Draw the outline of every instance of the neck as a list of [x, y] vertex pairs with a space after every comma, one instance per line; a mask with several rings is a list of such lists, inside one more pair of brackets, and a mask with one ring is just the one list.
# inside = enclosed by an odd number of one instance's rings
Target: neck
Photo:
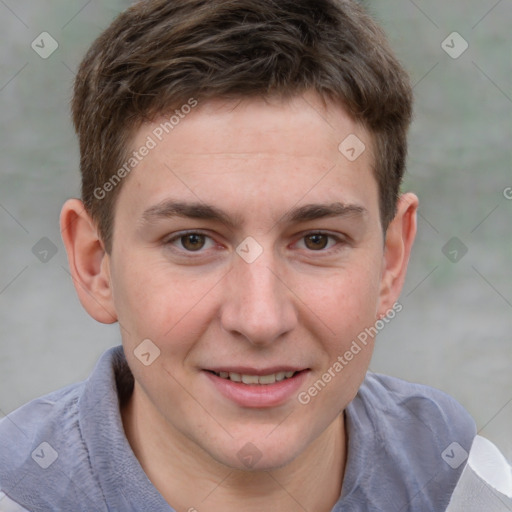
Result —
[[232, 512], [241, 510], [245, 512], [314, 510], [318, 512], [330, 512], [340, 497], [346, 459], [346, 439], [343, 413], [339, 416], [324, 432], [288, 465], [269, 471], [244, 471], [231, 468], [219, 463], [168, 424], [142, 397], [142, 393], [136, 384], [131, 399], [121, 411], [126, 436], [139, 462], [150, 480], [167, 502], [178, 511]]

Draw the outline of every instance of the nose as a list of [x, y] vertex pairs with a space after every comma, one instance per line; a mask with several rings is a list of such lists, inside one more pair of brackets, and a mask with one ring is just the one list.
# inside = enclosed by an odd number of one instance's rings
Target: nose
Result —
[[233, 269], [226, 277], [227, 281], [224, 287], [224, 300], [221, 310], [221, 324], [224, 330], [238, 337], [242, 337], [252, 344], [262, 346], [269, 345], [293, 330], [297, 323], [297, 311], [293, 301], [294, 295], [286, 282], [286, 278], [278, 272], [274, 258], [263, 253], [256, 261], [249, 263], [237, 257]]

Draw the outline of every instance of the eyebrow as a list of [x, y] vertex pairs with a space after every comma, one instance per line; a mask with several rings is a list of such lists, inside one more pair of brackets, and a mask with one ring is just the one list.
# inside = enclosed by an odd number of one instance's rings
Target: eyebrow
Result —
[[340, 217], [363, 216], [367, 213], [367, 209], [362, 206], [354, 204], [347, 204], [339, 202], [328, 204], [310, 204], [297, 208], [293, 209], [283, 216], [279, 222], [294, 223], [305, 222], [324, 218], [335, 217]]
[[237, 219], [232, 219], [225, 213], [221, 210], [213, 206], [198, 202], [191, 203], [171, 200], [165, 200], [160, 203], [151, 207], [144, 211], [142, 218], [144, 223], [152, 223], [161, 219], [177, 217], [217, 221], [226, 225], [229, 227], [234, 228], [237, 223]]
[[[165, 200], [151, 207], [144, 211], [142, 217], [143, 223], [154, 223], [161, 219], [177, 217], [215, 221], [222, 223], [231, 228], [234, 228], [242, 223], [242, 219], [238, 216], [233, 218], [219, 208], [199, 202], [185, 202], [169, 200]], [[328, 204], [309, 204], [298, 208], [294, 208], [281, 217], [277, 223], [297, 223], [332, 217], [362, 217], [367, 213], [367, 209], [359, 205], [337, 202]]]

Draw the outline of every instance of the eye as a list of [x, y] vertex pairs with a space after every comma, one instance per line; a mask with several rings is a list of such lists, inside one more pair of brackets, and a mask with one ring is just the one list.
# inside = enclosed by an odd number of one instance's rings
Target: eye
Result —
[[309, 233], [300, 239], [298, 243], [300, 248], [305, 248], [311, 251], [324, 251], [330, 249], [335, 246], [343, 243], [343, 239], [339, 237], [332, 235], [324, 233]]
[[329, 242], [329, 237], [323, 234], [312, 234], [304, 237], [305, 244], [308, 249], [315, 250], [322, 250], [326, 248]]
[[178, 249], [183, 249], [188, 252], [197, 252], [203, 249], [212, 247], [214, 245], [214, 241], [208, 236], [201, 233], [193, 232], [179, 234], [168, 240], [167, 244], [171, 245]]

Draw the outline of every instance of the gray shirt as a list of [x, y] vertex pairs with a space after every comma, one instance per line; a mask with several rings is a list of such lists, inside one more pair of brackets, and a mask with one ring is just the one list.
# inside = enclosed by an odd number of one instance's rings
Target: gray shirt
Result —
[[[60, 390], [26, 404], [0, 421], [0, 512], [95, 512], [174, 512], [149, 480], [136, 458], [124, 434], [119, 405], [129, 398], [133, 385], [133, 379], [120, 346], [107, 351], [100, 359], [88, 380]], [[348, 455], [341, 495], [332, 512], [440, 512], [446, 509], [451, 495], [462, 471], [476, 431], [472, 418], [454, 399], [435, 389], [372, 373], [368, 373], [356, 397], [345, 410], [348, 439]]]

